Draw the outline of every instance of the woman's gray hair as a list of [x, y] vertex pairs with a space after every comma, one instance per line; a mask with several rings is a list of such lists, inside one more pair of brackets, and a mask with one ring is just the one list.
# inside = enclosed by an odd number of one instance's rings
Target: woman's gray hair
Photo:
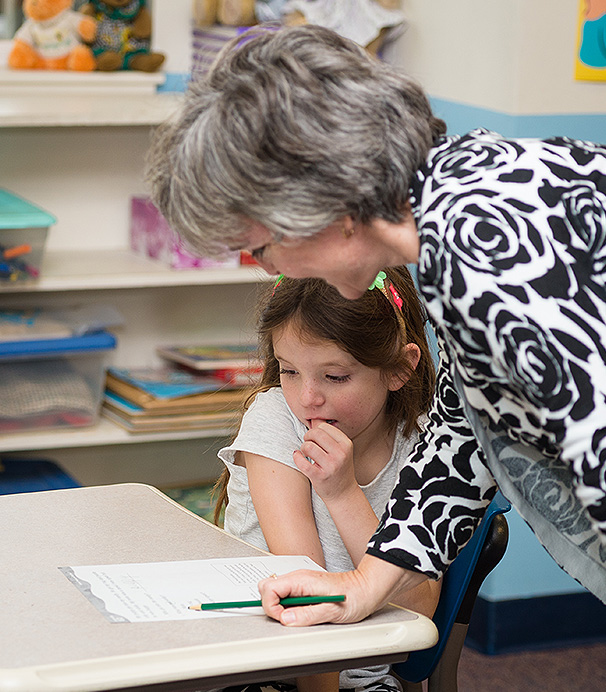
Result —
[[258, 28], [229, 42], [206, 75], [191, 82], [179, 115], [156, 130], [147, 162], [147, 176], [153, 199], [169, 222], [191, 248], [203, 255], [218, 255], [245, 237], [250, 221], [257, 222], [277, 236], [301, 237], [313, 235], [345, 215], [363, 223], [378, 217], [395, 223], [402, 220], [412, 176], [423, 163], [436, 138], [445, 132], [444, 123], [433, 116], [428, 100], [419, 85], [404, 74], [367, 54], [360, 46], [320, 26], [300, 26], [271, 31]]

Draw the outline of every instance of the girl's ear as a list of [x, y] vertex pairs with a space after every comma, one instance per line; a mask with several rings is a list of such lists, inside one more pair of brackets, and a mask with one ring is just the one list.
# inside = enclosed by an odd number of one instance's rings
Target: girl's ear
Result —
[[[410, 370], [415, 370], [419, 362], [421, 355], [420, 347], [413, 343], [409, 343], [404, 347], [405, 355], [409, 365]], [[402, 372], [391, 376], [388, 383], [388, 387], [390, 391], [396, 391], [406, 384], [410, 376], [409, 372]]]

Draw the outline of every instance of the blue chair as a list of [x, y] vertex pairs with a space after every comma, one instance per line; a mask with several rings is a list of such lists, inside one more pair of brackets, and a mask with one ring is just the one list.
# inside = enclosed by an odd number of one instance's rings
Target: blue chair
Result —
[[486, 577], [502, 559], [508, 543], [508, 526], [504, 514], [511, 509], [511, 504], [498, 492], [472, 538], [453, 562], [444, 576], [439, 602], [433, 620], [439, 632], [439, 641], [433, 648], [411, 653], [406, 661], [392, 664], [393, 672], [406, 683], [405, 692], [423, 692], [422, 681], [428, 680], [428, 692], [457, 692], [457, 674], [458, 664], [475, 601], [481, 585]]

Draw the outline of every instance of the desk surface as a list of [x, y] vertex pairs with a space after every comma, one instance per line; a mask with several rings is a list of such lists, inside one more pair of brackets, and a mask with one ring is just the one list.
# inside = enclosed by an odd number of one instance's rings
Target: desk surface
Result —
[[202, 690], [242, 681], [267, 679], [276, 673], [296, 675], [315, 670], [340, 668], [396, 660], [398, 653], [429, 647], [436, 643], [437, 631], [429, 619], [391, 605], [361, 623], [350, 625], [323, 625], [310, 628], [286, 628], [265, 616], [221, 618], [209, 620], [142, 623], [109, 623], [60, 571], [59, 566], [169, 561], [258, 555], [262, 552], [197, 517], [150, 486], [135, 484], [115, 485], [0, 496], [1, 543], [5, 566], [0, 575], [0, 599], [3, 604], [0, 629], [0, 691], [41, 691], [82, 692], [134, 688], [156, 690]]

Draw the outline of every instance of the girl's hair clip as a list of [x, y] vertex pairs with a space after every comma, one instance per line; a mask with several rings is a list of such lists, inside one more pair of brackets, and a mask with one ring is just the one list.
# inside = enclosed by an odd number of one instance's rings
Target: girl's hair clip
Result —
[[277, 288], [283, 280], [285, 278], [285, 274], [280, 274], [277, 278], [274, 284], [272, 292], [272, 298]]
[[397, 291], [389, 279], [384, 271], [380, 271], [373, 282], [369, 287], [368, 290], [372, 290], [377, 288], [389, 299], [387, 292], [387, 288], [388, 288], [392, 296], [394, 302], [397, 307], [402, 313], [403, 301]]
[[395, 303], [402, 312], [403, 305], [403, 301], [401, 297], [399, 295], [392, 283], [389, 284], [389, 289], [391, 293]]
[[375, 278], [372, 284], [368, 288], [368, 290], [372, 290], [379, 287], [380, 290], [384, 290], [384, 283], [387, 276], [384, 271], [380, 271]]

